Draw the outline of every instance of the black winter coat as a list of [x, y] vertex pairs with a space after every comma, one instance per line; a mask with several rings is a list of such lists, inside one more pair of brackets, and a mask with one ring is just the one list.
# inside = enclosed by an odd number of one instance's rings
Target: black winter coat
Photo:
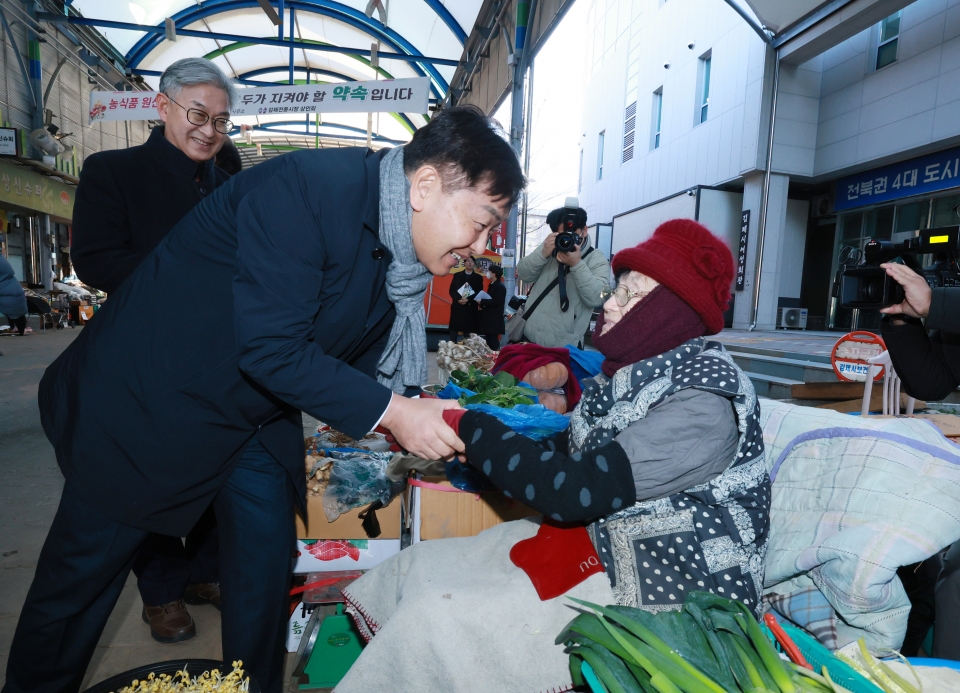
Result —
[[88, 157], [81, 172], [74, 210], [71, 251], [71, 260], [79, 279], [90, 286], [108, 293], [114, 293], [166, 235], [191, 209], [228, 179], [227, 174], [215, 166], [213, 159], [198, 165], [164, 137], [163, 127], [155, 127], [146, 143], [135, 147], [101, 152]]
[[386, 294], [385, 277], [391, 255], [378, 239], [380, 154], [358, 148], [301, 151], [278, 157], [238, 174], [193, 209], [144, 260], [116, 294], [44, 374], [38, 393], [42, 422], [68, 484], [112, 520], [150, 531], [184, 537], [224, 484], [247, 443], [255, 436], [289, 472], [303, 504], [305, 491], [301, 409], [355, 438], [373, 428], [390, 401], [391, 392], [373, 377], [396, 313]]
[[[479, 332], [477, 318], [477, 306], [475, 302], [475, 295], [483, 289], [483, 277], [475, 271], [468, 275], [464, 270], [453, 275], [449, 291], [452, 302], [449, 330], [462, 332], [466, 335]], [[459, 304], [462, 295], [458, 294], [460, 287], [468, 283], [474, 291], [474, 295], [469, 298], [466, 304]]]
[[478, 335], [501, 335], [505, 333], [505, 324], [504, 317], [506, 290], [501, 281], [491, 282], [486, 292], [492, 297], [478, 302]]
[[[926, 325], [913, 318], [906, 318], [903, 325], [894, 325], [888, 317], [881, 322], [881, 333], [890, 355], [895, 370], [902, 382], [902, 389], [908, 394], [919, 399], [933, 401], [941, 400], [960, 386], [960, 288], [942, 288], [933, 290], [933, 300]], [[934, 331], [928, 333], [928, 327]]]

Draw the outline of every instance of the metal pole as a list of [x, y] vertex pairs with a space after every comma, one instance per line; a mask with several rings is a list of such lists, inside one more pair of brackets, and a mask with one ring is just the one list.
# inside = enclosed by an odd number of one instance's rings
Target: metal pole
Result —
[[[291, 8], [289, 12], [290, 17], [289, 38], [290, 42], [289, 55], [289, 84], [294, 85], [295, 57], [294, 53], [295, 49], [294, 45], [295, 37], [295, 9]], [[281, 9], [283, 5], [282, 0], [281, 1]]]
[[284, 0], [278, 0], [278, 15], [280, 19], [280, 23], [278, 26], [278, 40], [283, 41], [284, 39], [284, 35], [283, 28], [285, 8], [285, 4]]
[[[370, 65], [374, 72], [375, 80], [378, 74], [378, 58], [379, 42], [371, 43], [371, 56]], [[366, 148], [370, 149], [372, 145], [373, 112], [367, 112]]]
[[[530, 20], [534, 17], [539, 0], [532, 0], [528, 8], [525, 3], [519, 3], [517, 13], [517, 39], [514, 44], [516, 48], [511, 96], [511, 113], [510, 142], [519, 159], [522, 153], [524, 130], [524, 98], [525, 76], [529, 53], [525, 44], [526, 30]], [[519, 209], [516, 203], [510, 209], [504, 250], [513, 255], [514, 266], [513, 271], [504, 273], [504, 283], [507, 297], [514, 295], [516, 285], [517, 237]]]
[[747, 331], [753, 331], [757, 325], [760, 294], [760, 289], [764, 250], [765, 235], [768, 213], [769, 191], [773, 152], [780, 60], [778, 48], [774, 53], [774, 70], [766, 162], [760, 208], [759, 229], [757, 251], [757, 261], [755, 266], [751, 323]]
[[[531, 64], [528, 70], [528, 76], [525, 132], [524, 153], [524, 176], [529, 177], [532, 135], [532, 111], [534, 87], [534, 64]], [[529, 202], [529, 193], [526, 189], [523, 194], [523, 211], [521, 220], [520, 248], [518, 254], [518, 258], [525, 255], [528, 226]]]

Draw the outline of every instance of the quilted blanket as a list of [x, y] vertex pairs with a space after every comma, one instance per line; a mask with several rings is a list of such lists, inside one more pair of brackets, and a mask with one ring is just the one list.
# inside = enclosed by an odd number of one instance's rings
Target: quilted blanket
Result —
[[904, 637], [910, 604], [896, 574], [897, 567], [924, 560], [960, 538], [960, 449], [942, 436], [929, 422], [912, 419], [865, 418], [762, 399], [760, 406], [767, 467], [773, 481], [770, 537], [766, 564], [765, 591], [783, 597], [817, 588], [836, 613], [836, 646], [842, 646], [864, 635], [869, 646], [899, 648]]

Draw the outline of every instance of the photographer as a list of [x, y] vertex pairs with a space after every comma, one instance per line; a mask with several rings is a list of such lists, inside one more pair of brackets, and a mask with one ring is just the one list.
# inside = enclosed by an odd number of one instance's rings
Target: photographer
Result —
[[[524, 329], [524, 339], [546, 347], [562, 347], [570, 344], [581, 347], [594, 309], [601, 303], [601, 291], [606, 288], [610, 270], [609, 263], [602, 253], [591, 247], [586, 231], [587, 217], [586, 211], [579, 207], [576, 198], [567, 198], [567, 206], [551, 211], [546, 218], [552, 232], [538, 248], [518, 262], [518, 279], [533, 285], [527, 299], [527, 319]], [[543, 293], [547, 293], [534, 313], [530, 309]]]
[[944, 398], [960, 385], [960, 288], [948, 287], [932, 289], [924, 278], [903, 264], [885, 263], [880, 266], [885, 269], [888, 275], [903, 287], [905, 299], [902, 303], [885, 307], [880, 311], [886, 315], [882, 323], [881, 332], [895, 369], [902, 382], [904, 391], [919, 399], [936, 401]]
[[[904, 290], [904, 302], [880, 309], [887, 316], [882, 320], [881, 333], [904, 391], [917, 398], [927, 400], [942, 400], [960, 385], [960, 288], [951, 287], [931, 288], [924, 277], [902, 264], [885, 263], [880, 265]], [[932, 615], [935, 631], [932, 657], [960, 661], [960, 641], [956, 636], [957, 624], [960, 620], [960, 544], [955, 544], [941, 556], [935, 556], [917, 566], [906, 566], [898, 571], [918, 616], [911, 613], [907, 639], [921, 642]], [[942, 568], [937, 579], [937, 570], [942, 560]], [[935, 593], [930, 593], [935, 580]], [[919, 624], [911, 629], [915, 620]]]

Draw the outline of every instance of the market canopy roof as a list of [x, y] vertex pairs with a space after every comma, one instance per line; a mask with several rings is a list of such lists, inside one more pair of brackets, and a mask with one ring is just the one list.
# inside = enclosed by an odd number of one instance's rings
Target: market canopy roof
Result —
[[[428, 76], [431, 83], [431, 99], [442, 100], [463, 50], [463, 44], [476, 19], [482, 0], [382, 0], [272, 0], [273, 21], [264, 7], [268, 0], [75, 0], [69, 4], [80, 16], [66, 21], [94, 25], [126, 59], [127, 69], [157, 88], [160, 73], [177, 58], [206, 56], [241, 85], [259, 86], [289, 81], [291, 64], [296, 82], [335, 82]], [[319, 129], [313, 116], [248, 116], [234, 119], [255, 126], [255, 140], [274, 146], [264, 138], [264, 132], [276, 132], [279, 146], [313, 146], [317, 135], [326, 143], [353, 144], [366, 139], [367, 114], [347, 114], [324, 114]], [[374, 115], [375, 145], [406, 142], [414, 130], [426, 122], [426, 113], [383, 114]], [[379, 43], [379, 70], [370, 66], [371, 43]], [[167, 40], [168, 17], [176, 30], [176, 41]], [[273, 22], [283, 15], [280, 27]]]

